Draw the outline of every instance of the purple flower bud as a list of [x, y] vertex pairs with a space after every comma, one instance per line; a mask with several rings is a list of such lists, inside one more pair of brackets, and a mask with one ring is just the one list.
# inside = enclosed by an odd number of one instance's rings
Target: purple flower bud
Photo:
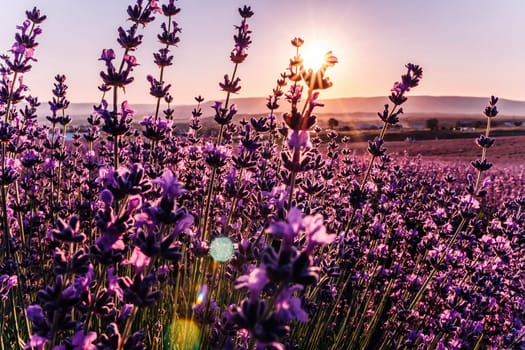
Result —
[[32, 334], [30, 338], [30, 341], [25, 345], [24, 349], [43, 350], [44, 350], [48, 339], [37, 334]]
[[27, 19], [29, 20], [35, 24], [39, 24], [43, 22], [47, 17], [48, 16], [42, 15], [41, 17], [40, 12], [40, 10], [36, 7], [32, 7], [34, 8], [30, 11], [25, 11]]
[[254, 12], [252, 11], [250, 6], [244, 5], [243, 8], [238, 8], [240, 16], [245, 19], [253, 16]]
[[231, 81], [229, 77], [228, 74], [224, 75], [224, 81], [223, 83], [219, 83], [219, 85], [223, 91], [230, 93], [237, 93], [240, 91], [241, 87], [239, 84], [241, 80], [238, 76], [235, 80]]
[[164, 15], [169, 17], [172, 16], [176, 15], [182, 10], [174, 5], [174, 1], [176, 0], [169, 0], [169, 2], [168, 4], [162, 5], [162, 11]]
[[310, 139], [309, 131], [305, 130], [295, 130], [289, 129], [288, 132], [288, 136], [287, 143], [289, 148], [292, 149], [310, 149], [312, 146]]
[[141, 251], [139, 247], [135, 247], [130, 258], [123, 261], [124, 266], [125, 265], [130, 264], [134, 266], [135, 268], [135, 274], [141, 274], [144, 270], [149, 264], [150, 260], [150, 258]]
[[88, 332], [86, 335], [83, 330], [81, 330], [76, 332], [71, 341], [71, 345], [73, 346], [73, 350], [96, 350], [97, 346], [92, 343], [97, 339], [97, 333], [95, 332]]
[[259, 295], [264, 288], [270, 281], [270, 280], [266, 274], [266, 270], [263, 268], [254, 268], [249, 274], [241, 276], [237, 278], [235, 288], [237, 289], [244, 288], [248, 288], [251, 296], [255, 297]]
[[115, 59], [116, 57], [115, 52], [112, 50], [114, 49], [103, 49], [101, 56], [99, 59], [105, 61], [105, 62], [108, 67], [111, 65], [111, 61]]
[[5, 302], [6, 299], [7, 301], [9, 290], [14, 287], [18, 285], [18, 277], [15, 275], [11, 276], [7, 275], [3, 275], [1, 276], [0, 277], [0, 301]]
[[112, 193], [108, 189], [104, 189], [101, 193], [100, 196], [100, 200], [107, 206], [105, 207], [109, 207], [112, 205], [113, 201], [114, 198]]

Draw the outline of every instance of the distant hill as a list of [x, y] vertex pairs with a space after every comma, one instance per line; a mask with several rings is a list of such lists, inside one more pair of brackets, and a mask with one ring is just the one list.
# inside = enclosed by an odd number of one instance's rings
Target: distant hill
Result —
[[[483, 110], [488, 103], [488, 98], [474, 97], [444, 96], [409, 96], [408, 101], [402, 106], [406, 113], [416, 113], [431, 114], [435, 113], [444, 114], [481, 114]], [[324, 113], [334, 113], [339, 110], [343, 110], [348, 113], [363, 112], [377, 112], [381, 110], [383, 105], [389, 102], [387, 97], [369, 97], [365, 98], [342, 98], [325, 101]], [[508, 115], [525, 116], [525, 101], [517, 101], [505, 99], [500, 99], [497, 105], [501, 114]]]
[[[488, 98], [474, 97], [444, 96], [409, 96], [408, 101], [402, 106], [406, 113], [430, 114], [481, 114], [488, 102]], [[340, 114], [363, 113], [375, 113], [383, 110], [383, 105], [390, 102], [387, 97], [350, 97], [343, 98], [320, 100], [325, 106], [316, 110], [318, 114]], [[254, 114], [266, 112], [265, 106], [266, 102], [264, 98], [242, 98], [233, 100], [237, 105], [240, 111], [245, 114]], [[498, 103], [498, 109], [502, 115], [506, 115], [525, 116], [525, 101], [517, 101], [505, 99], [500, 99]], [[285, 108], [286, 102], [282, 102], [280, 108]]]
[[[403, 106], [405, 113], [430, 115], [435, 114], [480, 116], [488, 102], [488, 98], [451, 96], [409, 96], [408, 100]], [[381, 111], [384, 104], [389, 102], [387, 97], [350, 97], [320, 100], [325, 106], [316, 110], [317, 115], [354, 115], [358, 114], [369, 115]], [[267, 113], [266, 104], [266, 98], [240, 98], [232, 99], [232, 103], [236, 104], [240, 115], [263, 115]], [[501, 99], [498, 103], [498, 109], [501, 115], [517, 117], [525, 117], [525, 101], [520, 101]], [[81, 124], [92, 111], [93, 104], [87, 103], [71, 103], [68, 112], [75, 122]], [[175, 110], [175, 119], [180, 122], [188, 122], [191, 117], [191, 112], [196, 105], [176, 105]], [[136, 112], [135, 116], [139, 121], [144, 115], [153, 114], [156, 105], [151, 104], [132, 104], [131, 106]], [[214, 113], [211, 107], [215, 101], [207, 101], [202, 104], [203, 118], [212, 117]], [[50, 113], [47, 104], [43, 102], [38, 113], [42, 119]], [[286, 111], [287, 105], [286, 101], [281, 101], [280, 113]]]

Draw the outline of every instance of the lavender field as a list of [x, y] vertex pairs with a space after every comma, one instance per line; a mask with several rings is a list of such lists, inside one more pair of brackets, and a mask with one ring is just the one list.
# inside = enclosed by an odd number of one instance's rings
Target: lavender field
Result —
[[[90, 350], [309, 349], [525, 349], [525, 169], [522, 161], [490, 162], [496, 138], [491, 137], [491, 122], [498, 117], [498, 97], [491, 96], [478, 114], [486, 129], [468, 144], [475, 156], [467, 163], [456, 157], [425, 157], [390, 151], [384, 137], [404, 116], [403, 105], [424, 79], [423, 68], [413, 62], [400, 67], [401, 78], [385, 89], [389, 104], [377, 107], [382, 129], [361, 149], [333, 130], [318, 127], [315, 114], [323, 109], [322, 94], [333, 85], [328, 75], [339, 62], [335, 52], [327, 52], [319, 69], [309, 69], [301, 54], [306, 41], [291, 37], [289, 67], [268, 87], [267, 114], [243, 119], [231, 98], [241, 92], [240, 69], [252, 44], [251, 20], [258, 14], [249, 6], [239, 7], [229, 56], [231, 69], [218, 84], [225, 97], [213, 105], [215, 136], [202, 133], [203, 97], [195, 96], [195, 107], [188, 119], [190, 127], [182, 132], [174, 121], [173, 82], [164, 81], [182, 34], [177, 19], [185, 13], [174, 1], [136, 0], [122, 14], [129, 26], [118, 28], [115, 48], [100, 48], [100, 100], [85, 118], [86, 132], [70, 130], [68, 78], [59, 71], [49, 85], [53, 95], [51, 101], [40, 101], [24, 83], [45, 47], [39, 44], [48, 18], [36, 8], [26, 11], [26, 20], [16, 27], [15, 42], [1, 58], [0, 105], [1, 182], [0, 215], [0, 349]], [[125, 91], [136, 79], [147, 79], [157, 110], [133, 126], [133, 101], [127, 101]], [[158, 27], [158, 50], [151, 55], [156, 69], [146, 77], [134, 77], [144, 27]], [[436, 140], [434, 148], [451, 149], [446, 140]], [[45, 116], [37, 114], [44, 104], [50, 106]], [[73, 140], [66, 140], [66, 133], [74, 131]]]

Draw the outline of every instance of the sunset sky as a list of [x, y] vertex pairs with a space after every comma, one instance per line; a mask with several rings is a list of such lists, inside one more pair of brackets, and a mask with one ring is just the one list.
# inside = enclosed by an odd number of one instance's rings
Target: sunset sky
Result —
[[[384, 96], [404, 70], [404, 64], [411, 62], [424, 66], [424, 78], [414, 95], [497, 96], [525, 101], [525, 2], [521, 0], [448, 0], [432, 1], [410, 0], [390, 1], [328, 0], [324, 1], [302, 0], [212, 0], [181, 0], [176, 3], [183, 10], [176, 18], [182, 28], [180, 45], [174, 49], [175, 65], [167, 69], [166, 80], [173, 85], [171, 90], [177, 104], [193, 104], [193, 97], [200, 94], [208, 100], [225, 98], [218, 85], [224, 74], [231, 74], [233, 66], [228, 57], [233, 44], [234, 25], [239, 23], [237, 8], [245, 4], [252, 6], [255, 14], [249, 21], [253, 39], [247, 60], [239, 67], [242, 89], [238, 97], [265, 96], [270, 93], [280, 72], [284, 71], [293, 51], [289, 40], [298, 35], [305, 40], [305, 49], [320, 46], [324, 51], [330, 49], [339, 59], [339, 64], [328, 73], [335, 86], [321, 94], [323, 98], [354, 96]], [[32, 93], [44, 101], [49, 100], [54, 74], [67, 74], [70, 100], [74, 102], [95, 102], [101, 99], [97, 87], [100, 83], [99, 73], [104, 64], [98, 59], [103, 48], [114, 48], [119, 56], [123, 53], [116, 42], [118, 25], [127, 26], [126, 7], [132, 0], [17, 0], [2, 2], [0, 44], [0, 52], [5, 53], [12, 44], [16, 26], [24, 20], [24, 11], [37, 5], [47, 17], [35, 56], [38, 60], [26, 78]], [[156, 38], [161, 21], [157, 21], [146, 28], [144, 43], [136, 53], [139, 63], [134, 75], [136, 80], [127, 90], [126, 99], [133, 103], [154, 102], [148, 94], [147, 74], [159, 75], [152, 61], [152, 52], [161, 47]]]

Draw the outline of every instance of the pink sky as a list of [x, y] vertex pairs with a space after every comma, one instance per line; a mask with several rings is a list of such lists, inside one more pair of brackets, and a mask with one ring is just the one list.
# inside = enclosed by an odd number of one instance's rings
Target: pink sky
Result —
[[[521, 18], [525, 8], [525, 2], [518, 0], [493, 1], [487, 0], [451, 0], [431, 1], [411, 0], [389, 1], [328, 0], [324, 1], [302, 0], [223, 0], [219, 1], [181, 0], [176, 3], [182, 10], [177, 19], [182, 29], [180, 46], [174, 49], [175, 65], [167, 70], [166, 80], [173, 85], [172, 92], [177, 104], [193, 104], [193, 97], [200, 94], [208, 100], [224, 98], [217, 84], [226, 73], [231, 74], [232, 66], [228, 59], [232, 44], [233, 27], [240, 20], [236, 9], [244, 4], [251, 5], [256, 14], [249, 22], [254, 35], [247, 61], [238, 69], [242, 87], [239, 97], [265, 96], [270, 92], [279, 73], [283, 71], [293, 51], [289, 43], [294, 36], [305, 38], [305, 48], [317, 42], [334, 52], [340, 62], [329, 74], [335, 86], [321, 95], [325, 98], [352, 96], [379, 96], [387, 94], [392, 84], [402, 74], [404, 64], [410, 61], [424, 66], [424, 77], [421, 85], [413, 94], [424, 95], [500, 96], [505, 98], [525, 100], [525, 46], [523, 42], [525, 23]], [[69, 96], [72, 102], [95, 102], [101, 97], [96, 87], [100, 84], [99, 72], [104, 66], [98, 59], [103, 48], [114, 48], [118, 54], [122, 52], [116, 41], [118, 25], [126, 25], [126, 7], [132, 1], [120, 0], [98, 0], [82, 1], [60, 0], [18, 0], [4, 3], [1, 13], [0, 51], [5, 52], [12, 44], [15, 27], [24, 19], [24, 10], [37, 5], [47, 17], [36, 56], [39, 60], [26, 78], [34, 94], [44, 101], [49, 100], [53, 76], [59, 72], [68, 76]], [[148, 95], [147, 74], [158, 74], [152, 62], [152, 52], [160, 47], [155, 37], [160, 25], [159, 20], [145, 29], [145, 43], [136, 54], [140, 64], [134, 75], [136, 80], [127, 90], [127, 99], [133, 103], [154, 102]]]

